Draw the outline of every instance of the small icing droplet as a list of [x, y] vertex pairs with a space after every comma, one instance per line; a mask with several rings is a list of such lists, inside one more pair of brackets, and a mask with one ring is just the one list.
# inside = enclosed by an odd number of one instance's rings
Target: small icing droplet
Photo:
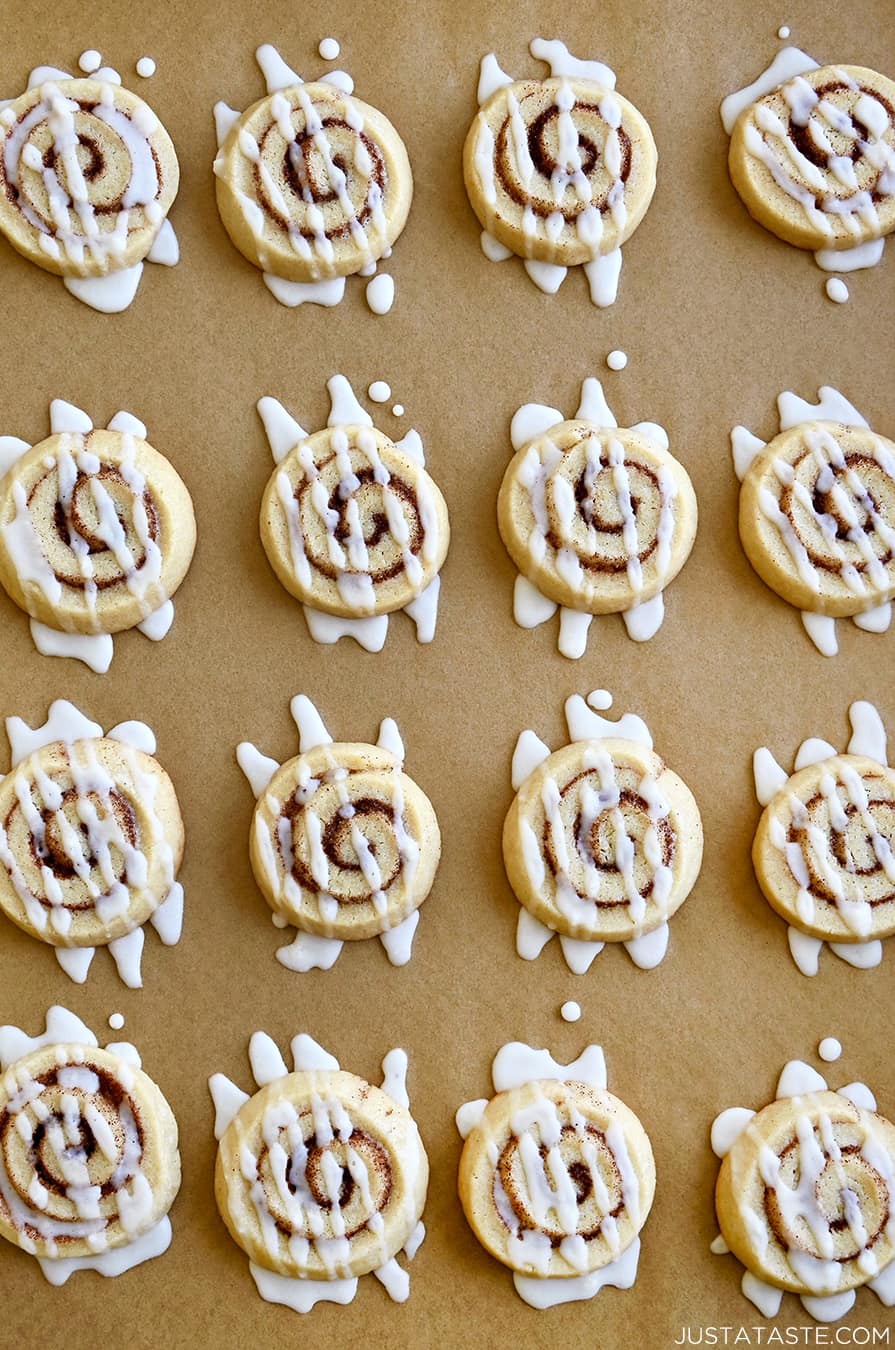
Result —
[[777, 31], [777, 35], [779, 39], [784, 40], [790, 37], [791, 32], [790, 27], [786, 25], [782, 25]]
[[377, 403], [386, 403], [391, 396], [391, 389], [387, 382], [380, 380], [376, 380], [371, 383], [368, 388], [368, 395], [371, 400]]
[[87, 74], [91, 74], [99, 69], [102, 64], [102, 58], [100, 52], [94, 49], [90, 49], [83, 52], [79, 57], [78, 64], [81, 71]]
[[139, 76], [143, 78], [150, 78], [156, 71], [156, 63], [154, 59], [148, 56], [142, 56], [136, 63], [136, 71]]
[[389, 312], [394, 301], [395, 289], [394, 278], [387, 274], [379, 273], [369, 281], [366, 290], [366, 299], [368, 306], [373, 313], [380, 316]]
[[400, 404], [395, 404], [392, 408], [392, 415], [398, 418], [404, 416], [404, 406]]
[[115, 1030], [119, 1030], [125, 1026], [125, 1018], [120, 1012], [113, 1012], [108, 1019], [108, 1024], [111, 1029]]
[[827, 1037], [821, 1040], [818, 1049], [818, 1054], [821, 1059], [826, 1062], [834, 1062], [840, 1058], [842, 1051], [841, 1043], [834, 1037]]
[[560, 1009], [561, 1017], [567, 1022], [577, 1022], [581, 1016], [581, 1010], [580, 1005], [575, 1001], [571, 1000], [565, 1002]]
[[849, 293], [848, 288], [844, 281], [837, 277], [829, 277], [825, 284], [825, 288], [828, 298], [837, 304], [842, 304], [847, 302], [849, 298]]
[[332, 37], [326, 37], [320, 40], [318, 47], [318, 52], [321, 58], [326, 61], [332, 61], [338, 58], [341, 49], [338, 41]]
[[614, 349], [608, 355], [606, 359], [606, 363], [609, 368], [614, 371], [620, 371], [624, 369], [629, 361], [626, 353], [618, 349]]

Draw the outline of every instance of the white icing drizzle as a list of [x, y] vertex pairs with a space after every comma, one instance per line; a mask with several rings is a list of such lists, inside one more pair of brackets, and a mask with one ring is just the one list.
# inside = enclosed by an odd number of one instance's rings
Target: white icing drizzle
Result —
[[718, 1158], [723, 1158], [727, 1154], [735, 1141], [741, 1134], [755, 1114], [750, 1108], [732, 1107], [722, 1112], [714, 1121], [711, 1128], [711, 1148]]
[[[93, 857], [97, 859], [104, 879], [105, 892], [91, 878], [78, 837], [63, 826], [59, 847], [64, 851], [77, 875], [85, 874], [88, 894], [100, 920], [117, 916], [128, 903], [128, 884], [139, 884], [147, 869], [146, 855], [122, 836], [111, 802], [114, 781], [96, 760], [90, 742], [105, 735], [134, 750], [154, 755], [157, 737], [143, 721], [122, 721], [106, 733], [68, 700], [54, 700], [44, 724], [33, 728], [16, 715], [5, 719], [11, 754], [10, 773], [38, 749], [61, 741], [66, 748], [68, 765], [79, 803], [99, 800], [100, 807], [78, 809]], [[164, 844], [164, 829], [153, 808], [155, 781], [142, 770], [135, 755], [128, 756], [135, 787], [140, 793], [147, 829], [168, 873], [169, 889], [166, 898], [148, 918], [164, 945], [175, 945], [181, 939], [184, 889], [174, 879], [172, 850]], [[58, 888], [54, 888], [52, 870], [43, 868], [47, 906], [31, 892], [9, 848], [5, 828], [0, 823], [0, 859], [33, 924], [42, 931], [48, 924], [63, 937], [71, 926], [71, 915]], [[141, 956], [145, 938], [142, 926], [107, 944], [122, 981], [130, 988], [141, 988]], [[54, 781], [37, 776], [32, 780], [23, 779], [17, 790], [22, 809], [33, 813], [32, 837], [39, 840], [45, 827], [41, 810], [57, 809]], [[96, 948], [53, 946], [57, 962], [76, 985], [85, 982]], [[112, 871], [110, 847], [124, 859], [124, 881], [117, 880]]]
[[563, 1020], [570, 1023], [574, 1023], [580, 1020], [581, 1014], [581, 1007], [575, 1000], [570, 1000], [563, 1003], [560, 1009], [560, 1014]]
[[576, 694], [569, 697], [565, 704], [565, 714], [570, 741], [579, 741], [612, 737], [618, 737], [634, 741], [644, 745], [649, 749], [653, 749], [653, 740], [648, 727], [641, 717], [633, 713], [626, 713], [616, 720], [604, 718], [595, 710], [595, 706], [605, 710], [606, 705], [602, 696], [606, 691], [599, 690], [588, 696], [587, 700]]
[[836, 304], [842, 304], [847, 302], [849, 298], [849, 293], [847, 285], [840, 279], [832, 277], [825, 282], [825, 291], [828, 298]]
[[370, 311], [379, 317], [388, 313], [393, 306], [395, 295], [395, 282], [392, 275], [384, 273], [377, 273], [368, 283], [365, 290], [365, 298]]
[[842, 1049], [841, 1043], [834, 1037], [825, 1037], [820, 1042], [818, 1046], [818, 1055], [825, 1062], [834, 1062], [841, 1057]]
[[815, 261], [820, 269], [825, 271], [849, 273], [874, 267], [881, 261], [885, 243], [885, 237], [868, 241], [845, 250], [820, 250], [814, 253]]
[[300, 282], [288, 280], [268, 273], [263, 273], [263, 281], [274, 298], [285, 307], [295, 308], [307, 303], [314, 304], [324, 308], [332, 308], [341, 303], [345, 292], [346, 278], [342, 276], [310, 282]]
[[761, 97], [801, 74], [817, 68], [818, 63], [805, 53], [794, 47], [786, 47], [778, 52], [768, 68], [748, 86], [725, 97], [721, 105], [721, 119], [725, 130], [729, 136], [741, 112]]
[[281, 767], [278, 761], [264, 755], [250, 742], [241, 742], [236, 749], [237, 762], [248, 780], [256, 799], [261, 797], [274, 774]]
[[77, 1258], [37, 1259], [47, 1281], [56, 1286], [66, 1283], [72, 1274], [81, 1270], [90, 1270], [109, 1278], [118, 1276], [166, 1252], [171, 1242], [172, 1232], [170, 1219], [166, 1214], [155, 1227], [126, 1245], [97, 1255]]
[[604, 1287], [623, 1289], [631, 1288], [635, 1282], [640, 1252], [640, 1238], [636, 1237], [633, 1241], [617, 1259], [590, 1273], [567, 1278], [551, 1280], [514, 1273], [514, 1285], [519, 1296], [530, 1306], [540, 1310], [566, 1303], [591, 1299]]
[[616, 82], [615, 72], [607, 65], [597, 60], [584, 60], [574, 57], [562, 41], [533, 38], [529, 45], [530, 54], [537, 60], [549, 65], [551, 78], [565, 76], [592, 81], [606, 90], [614, 90]]
[[495, 238], [488, 232], [483, 230], [480, 235], [480, 244], [482, 251], [491, 262], [499, 262], [504, 261], [514, 256], [512, 250]]
[[585, 1082], [598, 1089], [606, 1089], [607, 1079], [604, 1052], [598, 1044], [589, 1044], [575, 1060], [565, 1064], [558, 1063], [547, 1049], [538, 1049], [521, 1042], [508, 1042], [499, 1049], [492, 1063], [492, 1079], [495, 1092], [507, 1091], [541, 1079], [555, 1079], [561, 1082]]
[[276, 960], [287, 969], [301, 973], [314, 969], [328, 970], [332, 968], [341, 952], [343, 945], [342, 940], [332, 939], [297, 931], [294, 939], [289, 945], [279, 948], [276, 953]]
[[628, 359], [627, 355], [624, 351], [617, 349], [613, 349], [608, 354], [606, 358], [606, 363], [609, 369], [613, 371], [618, 372], [625, 369], [628, 363]]
[[152, 77], [156, 72], [157, 66], [155, 61], [151, 56], [143, 56], [139, 57], [135, 65], [136, 73], [142, 78], [147, 79]]

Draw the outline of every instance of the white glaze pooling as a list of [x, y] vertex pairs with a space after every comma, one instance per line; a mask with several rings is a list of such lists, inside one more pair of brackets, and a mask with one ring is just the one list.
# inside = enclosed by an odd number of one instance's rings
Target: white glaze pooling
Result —
[[[290, 1278], [248, 1262], [258, 1293], [267, 1301], [290, 1307], [294, 1311], [307, 1314], [318, 1302], [351, 1303], [357, 1291], [358, 1278], [347, 1276], [327, 1254], [323, 1255], [324, 1263], [333, 1270], [329, 1278], [319, 1280]], [[339, 1060], [305, 1032], [293, 1036], [290, 1048], [293, 1072], [304, 1072], [315, 1076], [315, 1111], [320, 1114], [321, 1129], [333, 1131], [342, 1138], [352, 1125], [335, 1097], [327, 1097], [324, 1074], [340, 1071]], [[252, 1076], [258, 1089], [290, 1073], [280, 1049], [268, 1034], [257, 1030], [250, 1039], [249, 1052]], [[215, 1111], [214, 1134], [219, 1141], [250, 1095], [222, 1073], [215, 1073], [207, 1080]], [[407, 1110], [410, 1104], [406, 1083], [408, 1060], [405, 1050], [396, 1048], [386, 1054], [382, 1063], [382, 1090]], [[409, 1275], [393, 1257], [384, 1259], [383, 1264], [372, 1273], [395, 1302], [406, 1302], [410, 1291]], [[403, 1249], [408, 1261], [412, 1260], [426, 1236], [423, 1221], [417, 1223]], [[265, 1139], [270, 1131], [275, 1136], [284, 1127], [284, 1106], [271, 1107], [264, 1127]], [[354, 1154], [351, 1164], [353, 1178], [363, 1188], [369, 1188], [368, 1172], [359, 1154]], [[298, 1191], [294, 1202], [301, 1213], [309, 1212], [311, 1232], [315, 1229], [312, 1212], [317, 1208], [309, 1193]], [[376, 1225], [379, 1215], [374, 1213], [368, 1225], [373, 1232], [379, 1231]], [[321, 1238], [319, 1249], [322, 1255], [328, 1243]]]
[[[517, 453], [536, 438], [545, 438], [540, 450], [530, 449], [522, 474], [534, 523], [528, 546], [533, 558], [540, 560], [553, 545], [548, 543], [547, 534], [568, 528], [569, 536], [556, 555], [556, 565], [567, 558], [568, 568], [577, 567], [576, 578], [581, 590], [582, 605], [587, 605], [589, 583], [582, 568], [574, 560], [573, 517], [565, 524], [548, 513], [548, 495], [568, 497], [562, 473], [562, 451], [549, 440], [550, 429], [565, 420], [562, 412], [546, 405], [531, 403], [520, 406], [511, 419], [510, 442]], [[543, 595], [527, 578], [517, 575], [513, 600], [514, 619], [519, 626], [530, 630], [548, 621], [560, 609], [557, 649], [569, 659], [580, 659], [585, 653], [592, 616], [589, 612], [561, 607]], [[635, 588], [642, 577], [635, 515], [631, 505], [630, 483], [622, 442], [612, 439], [604, 453], [596, 441], [588, 455], [588, 472], [595, 475], [602, 470], [612, 473], [619, 515], [625, 522], [624, 542], [628, 552], [628, 573]], [[668, 569], [675, 516], [676, 486], [670, 475], [660, 469], [658, 477], [661, 504], [657, 528], [659, 573], [663, 578]], [[647, 602], [634, 604], [621, 615], [630, 638], [641, 643], [655, 636], [664, 620], [664, 602], [661, 590]], [[582, 382], [580, 400], [574, 416], [602, 428], [615, 429], [618, 425], [598, 378], [586, 377]], [[667, 450], [669, 442], [664, 428], [653, 422], [642, 422], [631, 428]]]
[[[403, 610], [415, 625], [418, 642], [428, 644], [435, 636], [441, 580], [437, 573], [425, 586], [421, 560], [431, 562], [440, 547], [438, 520], [427, 477], [407, 475], [403, 481], [413, 486], [415, 510], [421, 525], [422, 538], [418, 553], [410, 548], [407, 519], [398, 494], [390, 485], [391, 478], [373, 437], [364, 435], [364, 429], [373, 426], [372, 417], [361, 404], [348, 379], [339, 372], [326, 381], [331, 405], [327, 425], [333, 429], [350, 428], [352, 434], [334, 438], [334, 453], [345, 461], [339, 486], [340, 500], [349, 501], [359, 482], [349, 462], [349, 450], [366, 455], [376, 482], [380, 484], [392, 539], [403, 553], [404, 572], [411, 585], [419, 583], [413, 598]], [[321, 612], [306, 602], [303, 606], [311, 638], [328, 646], [349, 635], [371, 653], [382, 650], [388, 631], [389, 614], [369, 615], [374, 583], [372, 575], [362, 569], [370, 565], [361, 531], [351, 536], [344, 550], [335, 538], [336, 514], [328, 507], [328, 494], [315, 495], [313, 486], [320, 478], [311, 452], [299, 460], [303, 476], [298, 483], [311, 482], [310, 500], [330, 538], [330, 561], [335, 568], [341, 599], [358, 610], [355, 618]], [[256, 404], [276, 464], [307, 440], [307, 433], [277, 399], [265, 395]], [[296, 573], [306, 586], [311, 581], [311, 571], [295, 489], [284, 471], [277, 487], [288, 525], [292, 562]], [[393, 447], [420, 468], [425, 468], [425, 455], [419, 434], [412, 428]], [[373, 381], [368, 390], [373, 402], [384, 402], [391, 394], [384, 381]]]
[[[155, 778], [144, 772], [133, 750], [154, 755], [157, 741], [151, 728], [141, 721], [121, 722], [106, 733], [66, 699], [53, 702], [44, 725], [33, 728], [16, 715], [5, 719], [11, 754], [10, 774], [17, 773], [19, 765], [41, 747], [59, 742], [63, 744], [91, 854], [102, 872], [104, 890], [95, 882], [77, 836], [64, 823], [58, 786], [41, 772], [28, 779], [19, 771], [15, 789], [40, 857], [46, 812], [54, 812], [60, 834], [57, 846], [67, 855], [74, 873], [84, 880], [86, 895], [100, 920], [108, 922], [128, 907], [130, 886], [140, 887], [147, 868], [147, 855], [123, 835], [111, 803], [114, 781], [97, 760], [91, 743], [104, 735], [127, 747], [126, 759], [145, 815], [146, 842], [162, 860], [168, 888], [167, 896], [149, 917], [164, 945], [176, 945], [182, 932], [183, 888], [174, 878], [173, 856], [164, 836], [164, 827], [152, 808], [156, 789]], [[71, 914], [49, 868], [42, 869], [46, 890], [43, 901], [30, 890], [11, 850], [5, 827], [0, 823], [0, 859], [33, 925], [41, 931], [49, 929], [64, 940], [71, 925]], [[142, 926], [107, 944], [122, 981], [131, 988], [142, 987], [141, 962], [144, 934]], [[95, 951], [93, 947], [71, 947], [53, 946], [59, 965], [75, 983], [84, 984]], [[116, 878], [112, 862], [113, 849], [123, 860], [123, 877]]]
[[[871, 969], [882, 961], [882, 943], [877, 939], [844, 943], [827, 943], [790, 925], [787, 932], [791, 956], [801, 973], [813, 977], [818, 973], [820, 952], [827, 944], [834, 954], [856, 968]], [[842, 753], [869, 757], [883, 765], [887, 765], [887, 738], [884, 724], [877, 708], [867, 700], [857, 700], [848, 707], [852, 735]], [[763, 808], [785, 787], [790, 776], [767, 747], [760, 747], [753, 754], [753, 773], [756, 796]], [[800, 911], [809, 919], [815, 905], [805, 884], [801, 849], [788, 847], [784, 830], [777, 845], [784, 853], [791, 874], [800, 890]], [[794, 771], [834, 756], [839, 753], [831, 743], [811, 736], [801, 743], [794, 760]], [[845, 921], [853, 931], [860, 933], [869, 920], [869, 905], [853, 903], [844, 894], [836, 903]], [[888, 874], [895, 871], [885, 839], [878, 835], [868, 814], [868, 835], [880, 865]], [[866, 801], [861, 783], [855, 774], [841, 782], [852, 809], [866, 812]], [[829, 847], [815, 831], [811, 844], [813, 850], [821, 849], [821, 865]], [[833, 810], [830, 816], [831, 829], [836, 833], [837, 823], [844, 828], [845, 821]], [[794, 818], [802, 808], [794, 795], [791, 799]], [[827, 788], [828, 798], [836, 786], [831, 778]]]
[[[813, 1257], [799, 1246], [790, 1248], [787, 1256], [795, 1279], [814, 1292], [800, 1296], [801, 1305], [817, 1322], [830, 1323], [840, 1320], [855, 1303], [855, 1290], [837, 1291], [841, 1273], [834, 1257], [832, 1216], [822, 1208], [815, 1188], [826, 1167], [841, 1161], [830, 1118], [823, 1112], [815, 1123], [798, 1107], [814, 1093], [829, 1091], [826, 1079], [804, 1061], [791, 1060], [781, 1070], [774, 1099], [793, 1098], [796, 1114], [792, 1143], [799, 1151], [797, 1166], [784, 1172], [778, 1155], [768, 1145], [762, 1147], [761, 1176], [787, 1228], [793, 1230], [796, 1222], [804, 1221], [822, 1258]], [[859, 1255], [856, 1259], [864, 1272], [876, 1276], [867, 1284], [888, 1307], [895, 1299], [895, 1261], [878, 1273], [878, 1263], [861, 1218], [860, 1203], [853, 1191], [846, 1189], [843, 1208]], [[741, 1134], [750, 1132], [756, 1113], [748, 1108], [733, 1107], [721, 1112], [713, 1123], [711, 1133], [712, 1150], [723, 1159]], [[876, 1138], [871, 1117], [859, 1149], [865, 1163], [891, 1193], [895, 1182], [895, 1165], [883, 1141]], [[746, 1270], [742, 1278], [742, 1292], [768, 1319], [778, 1315], [784, 1292]], [[866, 1111], [876, 1112], [876, 1101], [866, 1085], [857, 1082], [835, 1091]], [[768, 1223], [765, 1213], [754, 1210], [744, 1201], [740, 1217], [756, 1243]], [[831, 1037], [820, 1043], [822, 1058], [837, 1059], [842, 1046]], [[895, 1237], [895, 1216], [890, 1216], [885, 1231], [890, 1243]], [[711, 1246], [720, 1255], [730, 1250], [721, 1236]]]
[[[36, 1257], [47, 1282], [60, 1287], [78, 1270], [92, 1270], [106, 1277], [115, 1277], [165, 1252], [171, 1241], [171, 1223], [166, 1214], [154, 1227], [142, 1232], [153, 1203], [152, 1182], [143, 1168], [141, 1139], [129, 1097], [134, 1080], [129, 1066], [141, 1067], [139, 1052], [130, 1043], [108, 1043], [105, 1048], [123, 1061], [117, 1075], [121, 1100], [113, 1103], [92, 1070], [83, 1065], [85, 1049], [99, 1045], [96, 1035], [79, 1017], [60, 1005], [47, 1009], [44, 1031], [33, 1036], [13, 1024], [0, 1027], [0, 1073], [7, 1075], [8, 1111], [15, 1116], [17, 1132], [23, 1137], [49, 1114], [41, 1101], [41, 1085], [16, 1063], [42, 1047], [58, 1046], [54, 1083], [70, 1092], [63, 1100], [72, 1114], [64, 1126], [76, 1141], [82, 1137], [81, 1119], [85, 1120], [107, 1160], [118, 1163], [110, 1173], [118, 1210], [103, 1218], [97, 1206], [96, 1188], [86, 1184], [85, 1150], [76, 1142], [65, 1149], [66, 1193], [76, 1212], [72, 1220], [58, 1220], [45, 1213], [48, 1199], [35, 1174], [27, 1202], [11, 1185], [0, 1149], [0, 1190], [14, 1227], [35, 1229], [49, 1246], [47, 1255]], [[94, 1254], [73, 1258], [50, 1254], [61, 1249], [53, 1241], [75, 1231], [88, 1238]], [[108, 1250], [105, 1229], [109, 1223], [118, 1223], [133, 1237], [123, 1245]], [[91, 1093], [102, 1094], [102, 1110], [91, 1102]], [[26, 1235], [20, 1237], [20, 1247], [35, 1252]], [[108, 1119], [111, 1108], [116, 1113], [114, 1123]]]

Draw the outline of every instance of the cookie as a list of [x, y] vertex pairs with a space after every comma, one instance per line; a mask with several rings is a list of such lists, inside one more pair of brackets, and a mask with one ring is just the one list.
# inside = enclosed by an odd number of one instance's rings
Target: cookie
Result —
[[21, 254], [47, 271], [68, 278], [100, 277], [132, 267], [148, 255], [178, 191], [179, 167], [171, 139], [152, 109], [134, 93], [109, 81], [89, 79], [51, 79], [34, 86], [0, 110], [0, 231]]
[[739, 505], [739, 530], [743, 547], [755, 571], [770, 588], [800, 610], [835, 617], [856, 616], [886, 603], [895, 595], [895, 443], [862, 426], [811, 419], [785, 429], [754, 456], [743, 477]]
[[179, 1189], [181, 1176], [177, 1125], [169, 1104], [152, 1079], [129, 1059], [91, 1044], [44, 1044], [8, 1066], [0, 1078], [0, 1235], [32, 1254], [49, 1260], [91, 1257], [129, 1245], [156, 1226], [168, 1212]]
[[777, 1288], [807, 1296], [832, 1295], [864, 1285], [895, 1258], [895, 1240], [891, 1220], [895, 1196], [895, 1127], [886, 1119], [831, 1091], [811, 1091], [780, 1098], [753, 1115], [723, 1158], [714, 1195], [723, 1241], [753, 1276]]
[[518, 257], [564, 266], [583, 264], [612, 252], [632, 234], [644, 217], [655, 190], [657, 153], [650, 127], [634, 106], [615, 91], [590, 80], [570, 76], [501, 84], [482, 104], [467, 134], [463, 154], [464, 180], [471, 205], [484, 230]]
[[580, 1081], [536, 1080], [496, 1094], [466, 1138], [460, 1162], [458, 1188], [463, 1211], [478, 1240], [492, 1256], [519, 1274], [547, 1278], [570, 1277], [598, 1270], [617, 1260], [636, 1238], [648, 1216], [655, 1190], [655, 1165], [649, 1139], [638, 1117], [615, 1095]]
[[848, 753], [820, 760], [794, 773], [771, 798], [759, 822], [752, 849], [752, 859], [759, 884], [770, 905], [796, 929], [817, 938], [841, 944], [866, 943], [895, 934], [895, 771], [864, 755]]
[[120, 740], [100, 736], [45, 744], [20, 760], [0, 782], [0, 908], [19, 928], [54, 947], [85, 948], [109, 944], [141, 926], [167, 900], [183, 857], [184, 829], [175, 790], [168, 775], [154, 757]]
[[56, 434], [24, 451], [0, 480], [0, 582], [13, 600], [36, 621], [66, 633], [109, 634], [137, 626], [165, 604], [184, 579], [195, 549], [196, 529], [190, 493], [171, 464], [142, 437], [129, 431], [94, 430]]
[[895, 230], [895, 82], [868, 68], [847, 65], [813, 68], [765, 94], [741, 112], [733, 128], [729, 150], [730, 179], [752, 216], [763, 226], [786, 241], [804, 249], [849, 249]]
[[260, 521], [262, 544], [273, 569], [285, 588], [312, 609], [345, 618], [362, 618], [392, 613], [414, 602], [438, 575], [447, 553], [450, 535], [447, 507], [439, 489], [425, 469], [396, 447], [388, 437], [369, 425], [338, 425], [329, 427], [299, 441], [275, 467], [264, 493]]
[[292, 1279], [328, 1281], [363, 1275], [386, 1266], [406, 1244], [422, 1216], [428, 1181], [428, 1160], [412, 1115], [392, 1095], [348, 1072], [319, 1068], [276, 1077], [244, 1103], [221, 1134], [215, 1171], [215, 1196], [219, 1211], [233, 1239], [258, 1267]]
[[413, 179], [405, 146], [391, 122], [378, 110], [328, 83], [297, 83], [275, 91], [251, 106], [234, 121], [220, 147], [214, 166], [218, 208], [228, 235], [245, 258], [264, 272], [286, 280], [305, 283], [354, 274], [385, 256], [404, 228], [413, 194]]
[[589, 614], [624, 612], [655, 597], [677, 575], [689, 556], [697, 528], [697, 502], [689, 476], [683, 466], [655, 441], [635, 430], [605, 428], [582, 418], [556, 424], [521, 447], [506, 470], [498, 500], [498, 524], [503, 541], [521, 575], [554, 603]]
[[663, 925], [689, 895], [701, 867], [703, 838], [700, 812], [687, 785], [650, 749], [641, 743], [616, 737], [579, 741], [546, 756], [522, 782], [504, 823], [503, 853], [508, 879], [521, 905], [547, 928], [567, 937], [592, 942], [628, 942]]

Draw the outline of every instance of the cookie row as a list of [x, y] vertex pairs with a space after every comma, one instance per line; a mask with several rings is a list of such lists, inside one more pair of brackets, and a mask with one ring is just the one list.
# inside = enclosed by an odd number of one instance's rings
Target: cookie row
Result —
[[[584, 974], [605, 943], [621, 943], [638, 966], [651, 969], [665, 957], [670, 920], [697, 882], [704, 838], [699, 809], [686, 783], [656, 754], [647, 724], [631, 712], [612, 722], [600, 713], [612, 699], [597, 690], [588, 702], [576, 694], [565, 704], [570, 743], [552, 752], [530, 729], [521, 733], [512, 759], [513, 800], [503, 826], [503, 853], [507, 876], [521, 907], [517, 935], [518, 955], [533, 960], [556, 934], [568, 966]], [[66, 973], [83, 983], [97, 946], [109, 946], [124, 982], [139, 987], [144, 924], [150, 919], [166, 943], [179, 940], [184, 898], [176, 879], [184, 848], [184, 829], [173, 785], [154, 755], [156, 739], [143, 723], [124, 723], [105, 734], [69, 703], [56, 702], [45, 725], [32, 731], [16, 718], [7, 719], [14, 765], [0, 782], [0, 908], [25, 932], [53, 946]], [[377, 744], [333, 741], [314, 705], [302, 694], [290, 705], [299, 733], [299, 754], [281, 764], [244, 741], [236, 754], [258, 800], [249, 834], [251, 867], [277, 927], [297, 929], [295, 940], [276, 955], [290, 970], [330, 969], [346, 942], [379, 938], [395, 966], [409, 961], [420, 910], [433, 885], [442, 850], [435, 808], [404, 768], [405, 748], [394, 720], [383, 720]], [[755, 752], [756, 793], [764, 807], [751, 853], [759, 883], [771, 906], [788, 922], [792, 953], [805, 973], [815, 973], [823, 941], [850, 964], [868, 966], [881, 960], [881, 940], [895, 933], [895, 772], [886, 765], [886, 733], [873, 705], [857, 702], [851, 709], [853, 733], [845, 754], [815, 737], [804, 743], [788, 775], [765, 747]]]
[[[269, 45], [257, 50], [268, 93], [241, 114], [220, 102], [214, 109], [219, 146], [214, 169], [219, 214], [232, 241], [284, 305], [339, 303], [347, 275], [372, 276], [403, 230], [412, 203], [413, 179], [405, 144], [384, 113], [353, 96], [353, 80], [341, 71], [306, 84]], [[470, 202], [483, 228], [483, 248], [494, 261], [516, 254], [541, 289], [555, 293], [570, 266], [584, 266], [594, 302], [604, 307], [615, 299], [623, 245], [644, 218], [656, 186], [657, 150], [650, 127], [638, 110], [615, 90], [615, 73], [601, 62], [578, 60], [560, 42], [534, 39], [531, 55], [550, 66], [550, 79], [513, 81], [490, 53], [482, 62], [478, 91], [480, 108], [465, 139], [463, 173]], [[31, 261], [64, 279], [72, 294], [99, 309], [119, 310], [131, 302], [145, 261], [177, 262], [178, 249], [167, 216], [178, 190], [179, 168], [172, 141], [155, 113], [109, 69], [80, 80], [42, 66], [33, 72], [27, 91], [0, 110], [0, 231]], [[835, 255], [873, 246], [895, 227], [895, 82], [863, 66], [822, 66], [795, 48], [786, 48], [757, 82], [725, 100], [721, 115], [731, 136], [729, 162], [732, 181], [752, 214], [771, 231], [800, 247]], [[394, 280], [382, 275], [369, 286], [368, 299], [378, 313], [391, 306]]]
[[[104, 671], [112, 659], [112, 634], [137, 626], [148, 638], [162, 639], [173, 621], [172, 597], [187, 573], [197, 537], [190, 492], [170, 462], [149, 444], [144, 424], [121, 411], [101, 430], [80, 410], [57, 399], [51, 406], [51, 436], [33, 446], [10, 436], [0, 442], [0, 584], [29, 616], [35, 644], [46, 654], [75, 656]], [[687, 470], [669, 451], [668, 435], [654, 422], [619, 428], [597, 380], [588, 378], [573, 419], [546, 405], [526, 404], [513, 416], [510, 435], [514, 451], [497, 497], [499, 531], [518, 571], [513, 612], [522, 628], [538, 626], [560, 609], [559, 650], [570, 659], [583, 656], [592, 616], [620, 612], [633, 640], [652, 638], [664, 620], [664, 591], [685, 564], [697, 535], [697, 501]], [[390, 615], [402, 610], [413, 619], [420, 642], [432, 641], [450, 532], [447, 505], [426, 464], [421, 438], [412, 430], [396, 443], [376, 428], [343, 375], [330, 378], [331, 410], [326, 428], [309, 435], [273, 397], [257, 403], [276, 464], [262, 497], [259, 530], [268, 560], [283, 586], [302, 602], [312, 638], [331, 644], [347, 634], [374, 652], [385, 643]], [[802, 612], [806, 628], [822, 653], [836, 652], [835, 620], [844, 616], [877, 633], [888, 628], [895, 586], [895, 443], [871, 430], [859, 412], [836, 391], [823, 387], [816, 406], [787, 393], [780, 396], [780, 433], [767, 444], [741, 426], [732, 431], [734, 465], [742, 480], [738, 523], [745, 551], [762, 580]]]
[[[409, 1298], [409, 1274], [396, 1258], [412, 1259], [424, 1239], [429, 1161], [408, 1101], [406, 1052], [395, 1048], [384, 1057], [382, 1087], [342, 1070], [336, 1058], [304, 1032], [291, 1041], [292, 1071], [274, 1041], [260, 1030], [250, 1038], [249, 1057], [256, 1090], [250, 1095], [220, 1072], [209, 1078], [218, 1144], [214, 1188], [218, 1210], [232, 1238], [247, 1256], [261, 1297], [306, 1313], [319, 1301], [349, 1303], [362, 1276], [373, 1272], [395, 1302]], [[537, 1309], [592, 1297], [607, 1285], [627, 1290], [636, 1278], [642, 1232], [653, 1204], [657, 1172], [649, 1136], [635, 1113], [608, 1089], [604, 1052], [593, 1044], [569, 1065], [515, 1041], [502, 1047], [492, 1063], [493, 1096], [461, 1105], [455, 1119], [464, 1141], [457, 1185], [465, 1216], [484, 1249], [512, 1271], [517, 1293]], [[181, 1183], [177, 1125], [170, 1107], [129, 1042], [99, 1047], [95, 1034], [66, 1009], [50, 1008], [44, 1033], [32, 1038], [14, 1026], [0, 1027], [0, 1234], [37, 1258], [48, 1281], [61, 1285], [79, 1268], [114, 1276], [164, 1252], [172, 1240], [169, 1213]], [[827, 1322], [843, 1315], [865, 1284], [888, 1306], [895, 1301], [895, 1126], [880, 1115], [868, 1087], [855, 1082], [834, 1093], [809, 1065], [792, 1060], [782, 1072], [774, 1102], [757, 1111], [729, 1107], [712, 1124], [711, 1145], [722, 1161], [714, 1196], [720, 1233], [711, 1250], [732, 1253], [744, 1264], [743, 1292], [772, 1317], [786, 1291], [796, 1293], [811, 1316]]]

